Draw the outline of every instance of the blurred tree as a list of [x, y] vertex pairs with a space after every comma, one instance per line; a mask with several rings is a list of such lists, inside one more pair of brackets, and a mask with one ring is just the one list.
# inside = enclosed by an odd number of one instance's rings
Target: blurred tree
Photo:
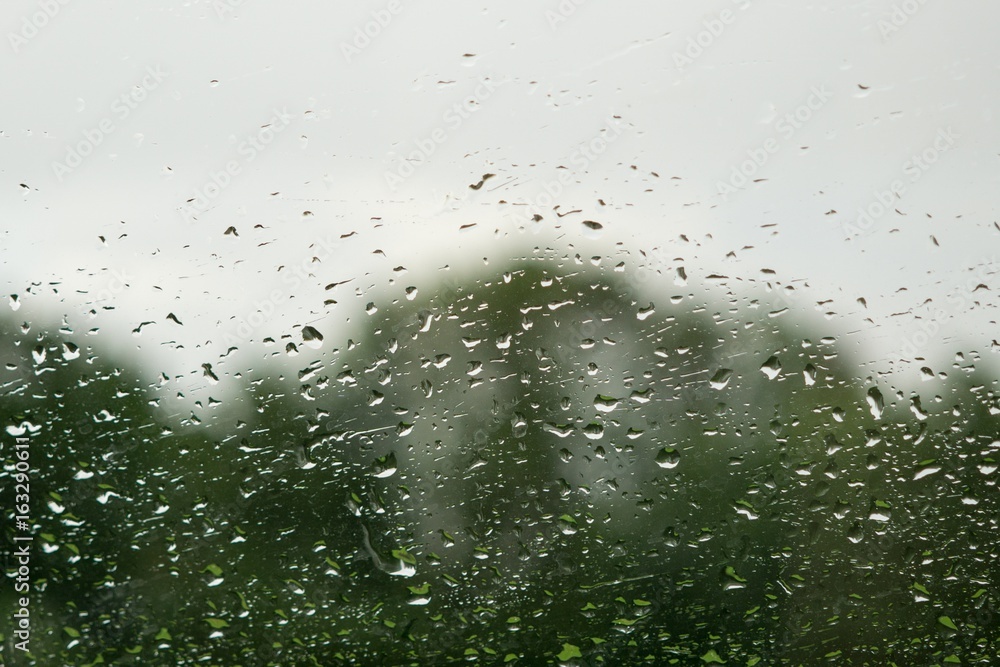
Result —
[[988, 658], [998, 621], [984, 615], [995, 579], [997, 383], [969, 362], [929, 381], [935, 395], [918, 397], [859, 375], [835, 337], [717, 286], [688, 286], [675, 296], [642, 294], [624, 272], [577, 259], [545, 257], [420, 291], [428, 296], [373, 297], [368, 322], [341, 348], [304, 328], [302, 341], [282, 339], [290, 365], [270, 363], [226, 379], [242, 383], [234, 400], [198, 404], [185, 420], [160, 407], [174, 385], [166, 376], [147, 386], [94, 348], [78, 349], [66, 328], [41, 334], [4, 322], [2, 412], [10, 433], [32, 428], [35, 512], [47, 545], [34, 564], [44, 581], [33, 642], [36, 663], [113, 661], [146, 664], [435, 664], [479, 658], [616, 664], [674, 659], [735, 664], [836, 661], [925, 665], [958, 653], [966, 663]]

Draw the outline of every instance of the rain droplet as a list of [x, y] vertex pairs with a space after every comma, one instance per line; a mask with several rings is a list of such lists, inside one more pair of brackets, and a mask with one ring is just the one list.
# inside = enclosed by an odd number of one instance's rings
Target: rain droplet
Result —
[[321, 333], [312, 326], [307, 325], [302, 328], [302, 336], [304, 343], [316, 350], [322, 346], [323, 337]]
[[881, 522], [888, 522], [891, 518], [891, 508], [883, 501], [873, 501], [869, 516], [870, 520]]
[[598, 395], [594, 400], [594, 407], [599, 411], [605, 413], [612, 412], [619, 404], [620, 400], [615, 398], [602, 395]]
[[519, 413], [515, 413], [512, 419], [512, 435], [516, 438], [521, 438], [526, 435], [528, 427], [528, 423], [524, 415]]
[[724, 389], [728, 384], [733, 374], [731, 369], [722, 368], [716, 372], [714, 376], [710, 380], [710, 385], [713, 389], [720, 390]]
[[634, 390], [630, 395], [630, 399], [635, 402], [641, 404], [649, 403], [654, 392], [653, 388], [648, 388], [642, 391]]
[[576, 520], [572, 517], [568, 515], [562, 515], [559, 519], [559, 531], [566, 535], [572, 535], [579, 531]]
[[214, 564], [211, 564], [202, 569], [203, 579], [208, 587], [215, 587], [223, 583], [224, 580], [223, 571], [220, 567]]
[[378, 458], [373, 464], [373, 475], [378, 478], [386, 478], [392, 476], [397, 470], [397, 460], [394, 453], [389, 453], [388, 455]]
[[410, 595], [407, 604], [414, 606], [424, 606], [430, 603], [431, 598], [429, 594], [430, 586], [426, 584], [419, 586], [415, 586], [409, 587]]
[[682, 266], [677, 268], [675, 274], [674, 284], [678, 286], [685, 286], [687, 283], [687, 277], [685, 268]]
[[771, 356], [759, 369], [766, 375], [769, 380], [772, 380], [777, 377], [781, 370], [781, 365], [779, 359], [775, 356]]
[[670, 469], [675, 468], [679, 464], [680, 458], [679, 452], [675, 449], [665, 447], [659, 451], [656, 457], [656, 462], [661, 468]]
[[869, 405], [871, 413], [875, 419], [880, 419], [884, 409], [884, 399], [877, 387], [871, 387], [867, 393], [867, 401]]
[[573, 426], [564, 424], [560, 425], [552, 423], [545, 423], [543, 427], [544, 431], [555, 435], [560, 438], [564, 438], [572, 434], [575, 430]]
[[214, 385], [219, 382], [219, 378], [214, 372], [211, 364], [209, 363], [202, 364], [203, 371], [203, 375], [208, 379], [210, 384]]

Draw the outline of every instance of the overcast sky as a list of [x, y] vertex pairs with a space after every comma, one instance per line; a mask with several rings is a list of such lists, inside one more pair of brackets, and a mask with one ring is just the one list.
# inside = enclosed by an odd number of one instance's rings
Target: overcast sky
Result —
[[[835, 2], [625, 2], [303, 2], [281, 5], [255, 0], [126, 3], [16, 0], [7, 4], [0, 68], [7, 91], [0, 109], [0, 289], [19, 296], [17, 318], [63, 317], [166, 369], [194, 369], [228, 349], [225, 338], [264, 301], [276, 310], [252, 336], [255, 341], [312, 321], [334, 335], [373, 296], [432, 286], [442, 267], [498, 266], [538, 245], [641, 264], [640, 248], [669, 277], [646, 288], [669, 299], [678, 257], [694, 280], [718, 272], [739, 292], [769, 280], [797, 285], [835, 332], [852, 332], [854, 349], [878, 370], [924, 326], [931, 334], [922, 355], [938, 359], [964, 348], [988, 353], [996, 328], [1000, 237], [995, 193], [999, 190], [1000, 6], [968, 0]], [[294, 267], [308, 267], [315, 277], [293, 281]], [[541, 223], [524, 225], [529, 209], [544, 215]], [[329, 291], [324, 285], [354, 279]]]

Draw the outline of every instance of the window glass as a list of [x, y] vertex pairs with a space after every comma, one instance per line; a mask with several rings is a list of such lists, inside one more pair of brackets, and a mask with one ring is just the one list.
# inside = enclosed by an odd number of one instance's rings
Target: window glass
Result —
[[554, 664], [571, 665], [991, 665], [1000, 662], [997, 469], [1000, 464], [997, 148], [995, 6], [883, 0], [862, 3], [454, 2], [423, 6], [404, 0], [277, 5], [229, 0], [141, 5], [17, 0], [8, 11], [0, 160], [4, 214], [0, 227], [0, 488], [4, 532], [1, 634], [6, 665], [321, 665]]

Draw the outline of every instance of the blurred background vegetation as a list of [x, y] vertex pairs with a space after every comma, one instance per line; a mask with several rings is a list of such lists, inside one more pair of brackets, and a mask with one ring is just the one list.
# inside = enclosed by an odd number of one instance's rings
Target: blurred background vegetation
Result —
[[[404, 297], [376, 299], [350, 339], [336, 341], [321, 322], [245, 347], [260, 353], [255, 367], [222, 374], [216, 361], [197, 370], [208, 391], [187, 402], [173, 379], [124, 362], [67, 325], [0, 319], [6, 571], [12, 574], [14, 436], [30, 438], [34, 532], [31, 664], [422, 665], [469, 661], [522, 664], [997, 664], [997, 473], [1000, 433], [997, 379], [973, 350], [957, 355], [949, 368], [921, 370], [920, 393], [857, 367], [843, 338], [807, 313], [768, 308], [765, 295], [739, 295], [719, 285], [680, 285], [675, 294], [644, 294], [621, 267], [575, 257], [537, 257], [458, 278]], [[10, 584], [1, 595], [7, 618], [16, 604]], [[6, 655], [13, 655], [9, 621], [3, 629]]]

